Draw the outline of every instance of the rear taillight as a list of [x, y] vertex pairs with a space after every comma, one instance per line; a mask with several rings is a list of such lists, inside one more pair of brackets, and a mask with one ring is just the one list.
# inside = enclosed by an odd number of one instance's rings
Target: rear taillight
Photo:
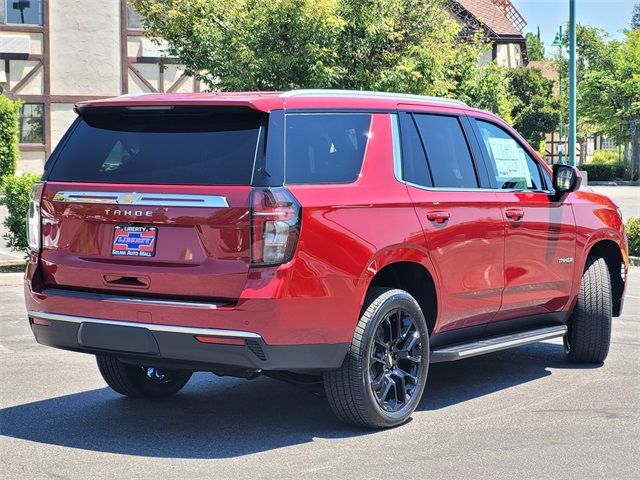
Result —
[[27, 230], [27, 241], [29, 249], [33, 252], [39, 252], [41, 245], [41, 225], [40, 204], [44, 183], [38, 182], [33, 185], [30, 195], [26, 222]]
[[251, 211], [252, 265], [275, 265], [284, 263], [290, 260], [295, 250], [300, 230], [301, 214], [300, 205], [290, 192], [283, 187], [275, 188], [255, 188], [252, 192]]

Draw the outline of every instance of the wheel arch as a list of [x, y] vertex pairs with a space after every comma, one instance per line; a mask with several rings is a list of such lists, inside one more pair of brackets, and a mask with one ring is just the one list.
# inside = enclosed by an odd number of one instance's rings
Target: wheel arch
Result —
[[391, 249], [379, 253], [369, 264], [365, 271], [363, 283], [365, 287], [360, 300], [361, 307], [370, 289], [376, 287], [383, 287], [398, 288], [406, 291], [414, 297], [424, 313], [430, 335], [435, 327], [438, 315], [439, 296], [438, 281], [427, 252], [413, 248], [403, 248]]
[[623, 254], [623, 250], [618, 242], [610, 237], [606, 238], [595, 239], [587, 248], [583, 260], [582, 265], [581, 276], [585, 269], [589, 256], [595, 256], [603, 258], [607, 264], [609, 271], [611, 281], [612, 293], [612, 309], [614, 318], [620, 316], [622, 308], [623, 297], [625, 289], [626, 269], [626, 260]]

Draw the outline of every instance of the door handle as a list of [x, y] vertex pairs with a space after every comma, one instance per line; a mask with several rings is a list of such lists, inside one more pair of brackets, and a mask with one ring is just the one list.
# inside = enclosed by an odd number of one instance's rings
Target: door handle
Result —
[[506, 217], [512, 220], [516, 221], [521, 220], [524, 216], [524, 210], [520, 209], [507, 209], [505, 213]]
[[446, 211], [432, 211], [427, 213], [427, 218], [431, 221], [438, 224], [442, 224], [446, 222], [450, 217], [450, 213]]

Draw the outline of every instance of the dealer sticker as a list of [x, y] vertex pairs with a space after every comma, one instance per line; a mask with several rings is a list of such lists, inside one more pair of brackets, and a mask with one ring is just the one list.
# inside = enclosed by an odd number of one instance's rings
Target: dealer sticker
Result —
[[116, 226], [114, 230], [114, 238], [112, 248], [112, 255], [119, 256], [152, 257], [155, 255], [156, 242], [157, 238], [157, 227], [131, 226]]

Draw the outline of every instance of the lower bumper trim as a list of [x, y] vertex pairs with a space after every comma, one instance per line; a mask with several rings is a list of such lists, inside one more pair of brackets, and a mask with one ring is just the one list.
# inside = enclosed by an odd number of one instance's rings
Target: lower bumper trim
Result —
[[[92, 354], [106, 354], [113, 355], [128, 363], [158, 367], [221, 372], [240, 371], [299, 371], [335, 369], [341, 366], [349, 347], [349, 343], [327, 344], [267, 345], [257, 333], [226, 330], [205, 329], [129, 322], [124, 322], [37, 312], [29, 312], [31, 328], [38, 343], [62, 349]], [[244, 344], [222, 344], [198, 342], [195, 335], [210, 335], [245, 338]], [[43, 325], [33, 319], [46, 319], [51, 324]]]

